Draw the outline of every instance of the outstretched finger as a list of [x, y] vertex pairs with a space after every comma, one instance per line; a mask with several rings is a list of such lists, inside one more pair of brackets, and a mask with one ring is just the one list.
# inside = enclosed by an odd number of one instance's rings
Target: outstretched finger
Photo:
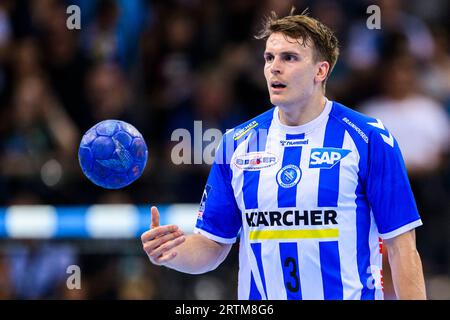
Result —
[[157, 208], [158, 207], [152, 206], [151, 209], [151, 223], [150, 228], [152, 229], [157, 227], [160, 226], [160, 217], [159, 212]]

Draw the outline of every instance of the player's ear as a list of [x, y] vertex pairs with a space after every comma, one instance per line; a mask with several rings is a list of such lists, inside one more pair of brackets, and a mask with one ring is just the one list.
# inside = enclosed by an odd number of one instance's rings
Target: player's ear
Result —
[[330, 64], [326, 61], [320, 61], [316, 63], [316, 72], [315, 81], [318, 82], [324, 82], [326, 79], [330, 69]]

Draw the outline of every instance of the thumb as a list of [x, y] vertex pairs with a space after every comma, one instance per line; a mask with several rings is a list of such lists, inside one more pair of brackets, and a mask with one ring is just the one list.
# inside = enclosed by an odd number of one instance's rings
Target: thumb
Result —
[[152, 229], [157, 227], [160, 226], [160, 217], [159, 212], [157, 208], [158, 207], [153, 206], [152, 208], [151, 206], [151, 223], [150, 228]]

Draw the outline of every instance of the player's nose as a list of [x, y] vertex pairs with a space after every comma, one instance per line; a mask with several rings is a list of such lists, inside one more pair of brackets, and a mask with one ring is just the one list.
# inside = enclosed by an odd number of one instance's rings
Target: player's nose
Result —
[[273, 74], [278, 74], [282, 73], [282, 67], [280, 59], [277, 57], [275, 57], [270, 67], [270, 72]]

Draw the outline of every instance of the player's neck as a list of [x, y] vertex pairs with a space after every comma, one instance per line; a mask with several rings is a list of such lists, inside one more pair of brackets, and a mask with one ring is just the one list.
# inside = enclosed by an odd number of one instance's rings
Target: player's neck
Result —
[[325, 108], [326, 100], [325, 96], [322, 94], [313, 97], [307, 101], [303, 103], [294, 105], [279, 105], [279, 114], [280, 122], [285, 125], [290, 126], [297, 126], [305, 124], [313, 120], [319, 116]]

